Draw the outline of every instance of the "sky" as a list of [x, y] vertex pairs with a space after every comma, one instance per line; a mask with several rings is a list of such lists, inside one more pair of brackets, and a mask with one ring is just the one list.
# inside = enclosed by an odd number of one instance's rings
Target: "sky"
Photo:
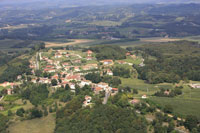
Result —
[[18, 4], [24, 3], [39, 2], [57, 3], [62, 2], [69, 4], [74, 4], [72, 3], [79, 4], [85, 4], [89, 3], [92, 4], [90, 3], [99, 4], [110, 4], [123, 3], [127, 4], [125, 3], [158, 3], [156, 4], [161, 3], [186, 3], [199, 2], [200, 4], [200, 0], [0, 0], [0, 4], [4, 3], [15, 4], [17, 3]]

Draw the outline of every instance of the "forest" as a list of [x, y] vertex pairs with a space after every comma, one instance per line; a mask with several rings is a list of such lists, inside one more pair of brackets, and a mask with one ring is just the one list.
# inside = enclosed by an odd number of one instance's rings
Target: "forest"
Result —
[[[181, 80], [185, 80], [185, 81], [189, 80], [200, 81], [200, 72], [199, 68], [200, 64], [200, 45], [196, 42], [182, 41], [178, 41], [180, 42], [173, 42], [161, 44], [151, 45], [138, 47], [135, 49], [143, 51], [143, 56], [145, 59], [145, 66], [143, 67], [134, 66], [137, 70], [139, 74], [139, 78], [146, 80], [150, 83], [154, 84], [158, 83], [162, 83], [166, 82], [171, 83], [177, 83]], [[151, 56], [156, 58], [157, 59], [153, 59], [149, 57]]]
[[98, 45], [100, 46], [95, 46], [88, 48], [91, 50], [95, 52], [96, 54], [97, 52], [96, 57], [99, 60], [109, 59], [116, 60], [125, 59], [126, 57], [126, 50], [118, 46], [114, 46], [110, 45], [112, 46], [102, 45]]
[[124, 108], [114, 105], [103, 105], [98, 101], [100, 100], [96, 100], [96, 104], [94, 108], [82, 108], [82, 101], [83, 101], [81, 97], [77, 97], [68, 103], [67, 103], [65, 107], [57, 112], [56, 125], [55, 133], [59, 133], [76, 132], [88, 133], [92, 133], [97, 132], [95, 133], [106, 132], [112, 133], [117, 132], [125, 133], [140, 132], [146, 132], [147, 126], [146, 127], [146, 122], [143, 118], [136, 115], [134, 111], [128, 108]]

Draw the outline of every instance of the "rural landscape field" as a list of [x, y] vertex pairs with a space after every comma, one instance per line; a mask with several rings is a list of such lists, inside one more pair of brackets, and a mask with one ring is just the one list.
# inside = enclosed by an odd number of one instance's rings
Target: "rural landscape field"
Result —
[[46, 0], [2, 0], [0, 3], [0, 133], [200, 133], [200, 2], [193, 0], [176, 0], [172, 1], [166, 0], [112, 0], [108, 1], [104, 0], [96, 0], [92, 1], [86, 0], [69, 1], [61, 0], [54, 1]]

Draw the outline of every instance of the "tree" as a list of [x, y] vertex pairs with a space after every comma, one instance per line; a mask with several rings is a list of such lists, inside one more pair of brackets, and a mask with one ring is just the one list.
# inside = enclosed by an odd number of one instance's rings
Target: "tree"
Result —
[[92, 81], [93, 83], [97, 83], [101, 82], [101, 78], [100, 73], [90, 73], [86, 75], [85, 74], [85, 78], [88, 80]]
[[8, 116], [12, 116], [13, 114], [11, 110], [8, 110]]
[[8, 121], [9, 121], [8, 117], [4, 116], [5, 115], [0, 114], [0, 133], [7, 133], [6, 130], [8, 126]]
[[56, 86], [58, 84], [56, 79], [55, 79], [51, 80], [51, 82], [52, 86]]
[[188, 115], [186, 118], [185, 122], [184, 123], [185, 127], [191, 131], [192, 131], [193, 128], [197, 128], [198, 121], [197, 117], [192, 115]]
[[22, 108], [21, 108], [16, 111], [16, 115], [21, 116], [19, 117], [23, 117], [25, 112], [26, 111]]
[[138, 90], [134, 88], [133, 90], [133, 94], [138, 94]]
[[48, 112], [46, 106], [44, 109], [44, 116], [48, 116]]
[[70, 84], [66, 84], [65, 86], [65, 90], [71, 90], [70, 86], [68, 85]]
[[174, 130], [175, 126], [174, 122], [172, 120], [171, 122], [170, 120], [169, 125], [167, 129], [167, 132], [170, 133]]
[[31, 110], [31, 117], [32, 119], [37, 118], [43, 117], [41, 116], [43, 115], [41, 110], [39, 110], [36, 108], [35, 108]]

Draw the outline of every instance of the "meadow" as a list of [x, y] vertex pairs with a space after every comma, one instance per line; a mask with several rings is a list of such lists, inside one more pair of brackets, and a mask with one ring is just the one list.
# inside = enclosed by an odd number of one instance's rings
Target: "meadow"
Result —
[[195, 99], [197, 100], [191, 99], [179, 98], [175, 98], [159, 97], [150, 97], [150, 101], [151, 100], [159, 105], [163, 107], [166, 105], [171, 105], [173, 108], [173, 112], [178, 115], [181, 116], [186, 117], [188, 115], [194, 115], [198, 117], [199, 119], [200, 117], [200, 99]]
[[31, 120], [27, 120], [20, 122], [16, 122], [10, 125], [9, 129], [8, 129], [10, 133], [52, 133], [54, 132], [55, 124], [55, 116], [54, 114], [50, 114], [46, 117], [44, 117], [36, 119]]

